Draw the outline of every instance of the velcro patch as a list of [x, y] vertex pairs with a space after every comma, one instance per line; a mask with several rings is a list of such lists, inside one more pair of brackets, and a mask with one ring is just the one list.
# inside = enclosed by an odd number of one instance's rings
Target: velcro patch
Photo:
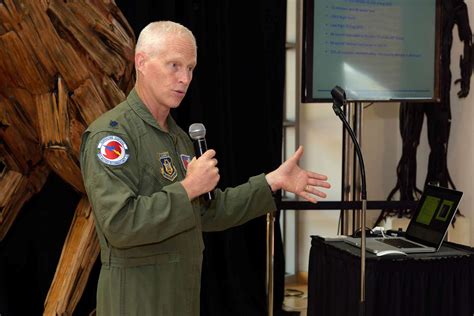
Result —
[[177, 172], [176, 168], [173, 163], [172, 159], [167, 151], [162, 153], [159, 153], [159, 160], [161, 164], [161, 173], [164, 178], [170, 181], [173, 181], [177, 176]]
[[188, 164], [190, 163], [191, 159], [192, 158], [188, 155], [181, 154], [180, 156], [181, 160], [182, 163], [185, 170], [187, 170]]
[[121, 138], [117, 136], [110, 135], [105, 137], [99, 141], [97, 148], [97, 155], [100, 160], [104, 163], [110, 165], [116, 166], [124, 164], [128, 159], [129, 157], [127, 144]]

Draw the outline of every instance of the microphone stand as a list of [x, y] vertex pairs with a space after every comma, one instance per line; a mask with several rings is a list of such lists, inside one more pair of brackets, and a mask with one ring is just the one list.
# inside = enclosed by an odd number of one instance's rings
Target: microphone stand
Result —
[[362, 202], [361, 223], [361, 258], [360, 267], [361, 265], [360, 274], [360, 293], [359, 316], [365, 316], [365, 278], [366, 246], [366, 221], [367, 199], [366, 182], [365, 167], [360, 146], [356, 136], [346, 119], [342, 110], [342, 106], [346, 104], [346, 98], [345, 91], [337, 85], [331, 92], [333, 99], [333, 109], [336, 115], [341, 119], [353, 142], [360, 165], [361, 179], [361, 198]]
[[266, 222], [267, 222], [266, 240], [267, 248], [266, 246], [267, 254], [266, 263], [267, 267], [266, 274], [267, 296], [268, 316], [273, 316], [274, 294], [274, 234], [275, 216], [274, 212], [268, 212], [267, 215]]

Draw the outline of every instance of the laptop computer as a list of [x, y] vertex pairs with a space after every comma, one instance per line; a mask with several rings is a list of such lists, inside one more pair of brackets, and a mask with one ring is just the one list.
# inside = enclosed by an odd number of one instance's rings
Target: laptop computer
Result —
[[[459, 203], [463, 194], [462, 192], [438, 186], [427, 185], [419, 201], [408, 226], [404, 237], [374, 237], [366, 238], [366, 251], [379, 255], [383, 253], [390, 253], [390, 250], [400, 251], [406, 254], [413, 253], [423, 253], [436, 252], [441, 246], [450, 225], [455, 215]], [[361, 246], [361, 238], [346, 237], [343, 242], [359, 247]]]

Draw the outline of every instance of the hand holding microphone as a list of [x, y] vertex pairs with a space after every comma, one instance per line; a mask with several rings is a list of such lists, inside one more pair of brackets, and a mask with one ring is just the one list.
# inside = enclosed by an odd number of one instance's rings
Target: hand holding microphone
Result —
[[217, 167], [217, 161], [215, 157], [216, 152], [212, 149], [208, 150], [205, 138], [206, 130], [203, 124], [199, 123], [194, 123], [189, 128], [189, 136], [193, 139], [195, 152], [196, 155], [188, 165], [185, 179], [181, 182], [187, 192], [190, 199], [203, 195], [207, 201], [214, 199], [214, 193], [212, 192], [216, 186], [220, 178], [219, 171]]

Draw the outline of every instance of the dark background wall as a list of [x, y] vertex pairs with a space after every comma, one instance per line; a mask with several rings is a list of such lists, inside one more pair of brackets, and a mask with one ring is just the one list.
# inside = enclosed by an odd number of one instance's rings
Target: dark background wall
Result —
[[[208, 131], [207, 144], [216, 150], [221, 176], [220, 187], [234, 186], [246, 181], [250, 176], [273, 170], [280, 164], [285, 56], [286, 0], [223, 1], [185, 0], [147, 1], [115, 0], [137, 35], [140, 30], [152, 20], [172, 20], [183, 24], [192, 30], [196, 37], [198, 48], [198, 64], [191, 87], [182, 105], [172, 114], [185, 131], [192, 122], [202, 122]], [[0, 310], [8, 311], [1, 315], [40, 315], [73, 214], [79, 195], [53, 174], [44, 188], [24, 209], [0, 247], [0, 279], [5, 281], [0, 287]], [[264, 216], [241, 226], [220, 233], [204, 233], [206, 247], [203, 265], [201, 300], [201, 315], [211, 316], [234, 315], [265, 315], [267, 310], [265, 280], [265, 242], [266, 222]], [[83, 297], [76, 310], [76, 315], [87, 315], [94, 307], [98, 267], [97, 263]], [[280, 308], [283, 298], [283, 261], [281, 240], [277, 228], [276, 253], [276, 277], [275, 304]]]

